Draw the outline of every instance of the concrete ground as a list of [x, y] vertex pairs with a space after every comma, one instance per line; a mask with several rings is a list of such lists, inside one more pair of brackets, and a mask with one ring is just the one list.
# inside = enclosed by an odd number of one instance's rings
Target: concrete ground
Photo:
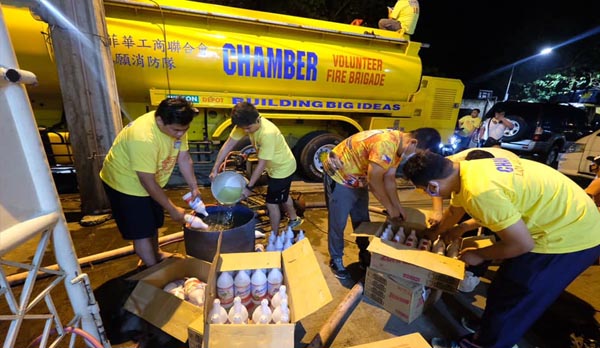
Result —
[[[467, 332], [459, 325], [462, 316], [479, 317], [485, 304], [487, 286], [493, 277], [495, 268], [491, 266], [486, 275], [472, 293], [445, 294], [410, 325], [385, 311], [374, 302], [363, 298], [346, 317], [330, 346], [334, 348], [349, 347], [415, 332], [421, 333], [428, 341], [432, 338], [462, 335]], [[582, 337], [599, 339], [600, 307], [600, 266], [594, 265], [576, 279], [520, 342], [519, 346], [524, 348], [533, 347], [547, 348], [584, 347], [581, 343]], [[183, 347], [181, 343], [171, 340], [149, 325], [134, 320], [122, 310], [121, 305], [131, 288], [123, 279], [135, 272], [138, 260], [133, 253], [95, 264], [82, 264], [82, 269], [89, 275], [99, 303], [106, 328], [113, 347], [136, 347], [134, 340], [142, 340], [145, 347]], [[327, 212], [324, 206], [321, 185], [295, 181], [291, 191], [302, 193], [308, 207], [305, 213], [305, 222], [301, 227], [310, 241], [334, 300], [317, 312], [302, 320], [296, 327], [296, 347], [304, 347], [311, 342], [337, 306], [363, 274], [358, 266], [357, 249], [349, 227], [345, 231], [346, 240], [344, 261], [353, 275], [352, 281], [341, 282], [333, 276], [328, 266], [327, 237]], [[78, 257], [84, 257], [130, 245], [122, 240], [112, 219], [96, 226], [83, 227], [78, 223], [82, 217], [79, 207], [79, 198], [77, 194], [62, 194], [61, 201]], [[409, 188], [401, 188], [400, 195], [405, 206], [427, 210], [430, 203], [429, 197]], [[24, 347], [42, 332], [42, 323], [33, 321], [22, 328], [16, 347]], [[52, 292], [54, 301], [65, 321], [71, 318], [70, 304], [62, 287]], [[35, 246], [32, 242], [5, 256], [7, 260], [26, 261], [32, 257]], [[173, 223], [167, 216], [165, 225], [159, 232], [163, 236], [182, 231], [182, 226]], [[175, 187], [168, 190], [169, 197], [183, 206], [182, 196], [186, 191], [184, 187]], [[182, 240], [164, 246], [165, 250], [184, 254], [186, 249]], [[204, 188], [202, 197], [208, 203], [214, 203], [209, 188]], [[0, 337], [5, 337], [8, 329], [7, 322], [0, 321]], [[55, 264], [53, 254], [49, 249], [45, 258], [45, 265]], [[6, 301], [0, 303], [0, 314], [7, 314]], [[262, 221], [257, 224], [268, 232], [268, 222]], [[18, 273], [19, 269], [5, 269], [8, 275]], [[383, 220], [382, 216], [372, 213], [373, 221]], [[12, 288], [18, 292], [20, 286], [17, 281]], [[40, 284], [46, 283], [51, 280], [43, 279]], [[372, 199], [372, 205], [377, 206], [376, 200]]]

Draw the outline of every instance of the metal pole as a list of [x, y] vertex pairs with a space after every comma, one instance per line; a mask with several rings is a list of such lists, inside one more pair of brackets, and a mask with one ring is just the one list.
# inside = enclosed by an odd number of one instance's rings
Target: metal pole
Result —
[[509, 97], [509, 91], [513, 76], [515, 67], [518, 64], [513, 64], [511, 70], [511, 71], [506, 89], [505, 94], [504, 100], [502, 101], [507, 101]]

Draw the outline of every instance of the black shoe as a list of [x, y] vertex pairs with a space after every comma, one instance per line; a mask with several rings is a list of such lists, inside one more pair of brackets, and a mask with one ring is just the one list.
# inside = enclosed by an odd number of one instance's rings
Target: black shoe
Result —
[[346, 279], [350, 278], [350, 274], [344, 266], [341, 258], [339, 259], [333, 259], [331, 260], [329, 265], [333, 273], [337, 278], [342, 279]]
[[461, 318], [461, 323], [462, 325], [468, 332], [473, 333], [478, 330], [480, 325], [479, 320], [474, 320], [463, 317]]
[[370, 266], [371, 254], [369, 251], [365, 250], [360, 250], [358, 255], [359, 257], [359, 265], [361, 269], [365, 270]]

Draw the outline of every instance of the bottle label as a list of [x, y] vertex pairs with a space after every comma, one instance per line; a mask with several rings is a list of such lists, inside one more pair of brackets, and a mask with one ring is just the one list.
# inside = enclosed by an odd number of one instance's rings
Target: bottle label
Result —
[[274, 282], [268, 281], [267, 284], [267, 290], [268, 296], [272, 298], [279, 290], [279, 289], [282, 284], [282, 282]]
[[241, 286], [234, 286], [234, 296], [236, 296], [240, 297], [242, 304], [246, 305], [250, 303], [251, 299], [251, 286], [249, 282], [248, 284]]
[[262, 284], [252, 284], [252, 292], [251, 290], [252, 302], [255, 304], [260, 304], [262, 300], [263, 299], [267, 297], [267, 291], [268, 285], [267, 287], [267, 282], [266, 282]]
[[229, 308], [233, 304], [234, 296], [234, 288], [232, 284], [231, 286], [227, 287], [217, 287], [217, 295], [221, 303], [221, 306], [225, 308]]

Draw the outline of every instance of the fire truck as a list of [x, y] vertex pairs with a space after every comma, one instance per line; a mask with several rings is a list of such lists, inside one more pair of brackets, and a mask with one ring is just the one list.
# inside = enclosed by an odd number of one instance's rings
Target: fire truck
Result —
[[[227, 138], [232, 126], [229, 114], [233, 105], [243, 100], [255, 104], [262, 116], [271, 120], [278, 126], [295, 154], [299, 169], [308, 179], [317, 180], [322, 176], [319, 154], [329, 150], [347, 136], [363, 130], [389, 128], [410, 130], [421, 127], [435, 127], [445, 139], [451, 136], [455, 126], [464, 87], [460, 80], [422, 75], [422, 66], [419, 51], [428, 45], [405, 39], [400, 33], [353, 25], [188, 1], [105, 0], [106, 22], [109, 34], [105, 39], [111, 50], [124, 122], [153, 109], [166, 97], [184, 97], [201, 110], [189, 129], [190, 150], [196, 162], [212, 162], [218, 146]], [[21, 68], [37, 73], [38, 86], [27, 86], [38, 127], [46, 130], [43, 135], [50, 164], [69, 164], [72, 160], [68, 139], [68, 127], [64, 123], [61, 93], [48, 25], [27, 9], [4, 6], [5, 18]]]

